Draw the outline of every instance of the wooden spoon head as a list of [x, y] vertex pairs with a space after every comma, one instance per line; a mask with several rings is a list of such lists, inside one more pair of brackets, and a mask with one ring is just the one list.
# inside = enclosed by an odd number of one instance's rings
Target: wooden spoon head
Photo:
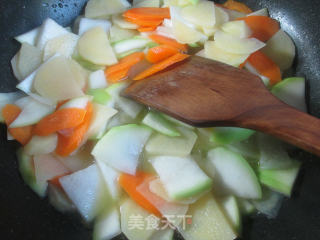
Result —
[[136, 101], [165, 113], [194, 126], [224, 126], [228, 125], [235, 126], [234, 119], [243, 114], [253, 110], [258, 107], [268, 105], [274, 99], [262, 82], [259, 77], [246, 71], [215, 61], [196, 56], [193, 56], [188, 59], [144, 80], [134, 82], [124, 91], [124, 95]]

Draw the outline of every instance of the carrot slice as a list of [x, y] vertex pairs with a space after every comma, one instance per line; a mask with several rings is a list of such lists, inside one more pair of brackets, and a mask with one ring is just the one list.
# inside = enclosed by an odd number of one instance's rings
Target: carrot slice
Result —
[[109, 67], [105, 70], [105, 74], [108, 82], [111, 83], [115, 83], [120, 81], [126, 78], [131, 67], [141, 61], [145, 58], [145, 56], [143, 52], [137, 52], [129, 55], [123, 58], [116, 64]]
[[241, 3], [237, 1], [231, 0], [227, 0], [222, 6], [228, 9], [240, 12], [247, 14], [252, 13], [252, 10], [247, 6], [243, 3]]
[[176, 40], [163, 36], [156, 34], [153, 34], [149, 35], [150, 40], [151, 39], [155, 42], [159, 44], [162, 44], [171, 46], [180, 50], [184, 52], [188, 51], [187, 50], [187, 45], [185, 44], [178, 43]]
[[34, 134], [36, 135], [43, 136], [47, 136], [53, 133], [63, 129], [72, 128], [77, 126], [82, 123], [86, 114], [86, 110], [85, 109], [73, 108], [67, 108], [63, 109], [60, 109], [53, 113], [49, 115], [48, 115], [38, 122], [34, 129]]
[[[23, 145], [24, 145], [28, 143], [32, 136], [32, 126], [23, 126], [25, 127], [9, 128], [8, 129], [9, 133], [13, 136], [12, 137]], [[9, 127], [10, 124], [18, 117], [22, 110], [17, 106], [12, 104], [6, 104], [2, 110], [2, 115], [4, 119], [7, 126]]]
[[269, 78], [271, 86], [281, 81], [281, 72], [279, 67], [268, 57], [260, 51], [254, 52], [256, 53], [251, 54], [249, 58], [248, 57], [248, 62], [262, 75]]
[[170, 12], [169, 8], [163, 8], [149, 7], [146, 7], [142, 8], [132, 8], [124, 12], [123, 15], [126, 18], [131, 18], [136, 19], [138, 18], [142, 20], [162, 20], [165, 18], [170, 18]]
[[7, 104], [3, 107], [2, 111], [2, 115], [4, 119], [7, 126], [8, 126], [18, 117], [22, 110], [17, 106], [13, 104]]
[[109, 75], [108, 75], [107, 79], [109, 83], [116, 83], [126, 79], [128, 76], [128, 75], [130, 68], [125, 68], [125, 69], [118, 71]]
[[163, 20], [142, 20], [138, 18], [125, 18], [126, 20], [130, 22], [138, 25], [142, 27], [155, 27], [162, 24]]
[[90, 125], [93, 113], [93, 108], [91, 103], [89, 102], [86, 108], [86, 113], [82, 123], [79, 126], [75, 127], [70, 135], [66, 136], [63, 135], [58, 133], [58, 142], [56, 150], [55, 149], [56, 154], [57, 154], [64, 157], [64, 156], [68, 156], [73, 152], [80, 146], [83, 141], [85, 137], [85, 135]]
[[265, 42], [269, 40], [272, 36], [280, 30], [280, 26], [278, 21], [269, 17], [265, 16], [248, 16], [243, 18], [239, 18], [239, 20], [244, 20], [248, 26], [249, 26], [252, 31], [252, 33], [251, 37], [259, 39], [261, 41]]
[[158, 63], [153, 65], [149, 68], [137, 75], [133, 80], [140, 80], [150, 76], [172, 65], [176, 63], [184, 60], [189, 57], [189, 55], [180, 53], [176, 53], [176, 54]]
[[160, 45], [149, 49], [147, 54], [146, 57], [147, 60], [152, 63], [157, 63], [179, 52], [179, 49], [173, 47], [168, 45]]
[[139, 27], [137, 30], [140, 32], [150, 32], [156, 30], [156, 27]]
[[119, 183], [121, 187], [125, 190], [130, 197], [132, 199], [138, 204], [146, 210], [151, 213], [157, 216], [161, 217], [161, 213], [158, 211], [156, 207], [152, 205], [152, 203], [147, 200], [141, 193], [137, 191], [137, 187], [148, 178], [153, 177], [150, 174], [142, 172], [137, 172], [135, 176], [123, 173], [120, 175], [119, 179]]
[[129, 68], [139, 62], [143, 60], [144, 58], [145, 57], [143, 52], [135, 52], [121, 59], [118, 63], [107, 68], [106, 68], [105, 72], [107, 79], [109, 75], [122, 70]]

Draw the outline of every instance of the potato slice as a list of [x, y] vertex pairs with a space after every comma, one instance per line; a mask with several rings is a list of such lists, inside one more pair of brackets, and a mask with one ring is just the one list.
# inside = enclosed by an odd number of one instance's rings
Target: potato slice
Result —
[[78, 42], [78, 46], [77, 49], [80, 56], [84, 59], [92, 63], [99, 65], [112, 65], [117, 63], [117, 59], [109, 42], [107, 34], [101, 27], [97, 27], [91, 29], [82, 35]]
[[257, 51], [265, 46], [265, 43], [262, 42], [254, 38], [249, 38], [243, 39], [221, 31], [217, 31], [214, 36], [215, 42], [216, 42], [216, 46], [225, 51], [226, 52], [234, 54], [250, 54]]
[[112, 16], [112, 20], [113, 24], [114, 24], [121, 28], [126, 29], [135, 29], [139, 28], [139, 26], [130, 22], [127, 21], [120, 15], [117, 14]]
[[79, 36], [72, 33], [67, 33], [67, 34], [60, 36], [57, 37], [52, 39], [47, 42], [44, 49], [43, 60], [45, 61], [47, 60], [54, 55], [58, 53], [66, 57], [71, 57], [76, 47]]
[[191, 23], [196, 25], [196, 26], [208, 28], [213, 28], [215, 24], [216, 20], [215, 15], [215, 11], [214, 2], [204, 1], [196, 5], [190, 5], [183, 8], [181, 12], [182, 17]]
[[17, 65], [17, 69], [21, 76], [23, 80], [25, 78], [41, 65], [41, 61], [42, 55], [42, 51], [35, 47], [27, 43], [23, 43], [20, 50], [18, 54]]
[[216, 45], [216, 41], [207, 41], [204, 46], [205, 53], [205, 57], [210, 59], [222, 62], [236, 67], [238, 66], [246, 60], [249, 56], [249, 54], [245, 54], [241, 55], [239, 54], [235, 54], [229, 53], [221, 49]]
[[85, 9], [85, 17], [88, 18], [100, 18], [102, 17], [120, 13], [131, 6], [129, 2], [126, 0], [89, 0]]
[[34, 89], [42, 96], [55, 102], [62, 100], [83, 96], [84, 94], [78, 81], [74, 73], [70, 62], [67, 58], [62, 56], [58, 56], [41, 66], [36, 75], [33, 81]]
[[249, 38], [252, 33], [251, 29], [248, 27], [244, 20], [232, 21], [226, 23], [221, 26], [221, 29], [225, 32], [234, 36], [242, 38]]
[[119, 27], [115, 25], [113, 25], [110, 29], [110, 42], [112, 43], [126, 39], [131, 38], [134, 36], [138, 35], [139, 33], [138, 31], [129, 29], [124, 29]]

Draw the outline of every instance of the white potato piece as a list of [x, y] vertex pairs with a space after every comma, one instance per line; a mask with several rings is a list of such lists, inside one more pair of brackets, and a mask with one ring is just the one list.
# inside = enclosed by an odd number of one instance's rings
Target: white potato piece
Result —
[[106, 32], [108, 32], [111, 26], [111, 22], [107, 20], [97, 19], [81, 18], [79, 22], [79, 28], [78, 33], [80, 36], [87, 31], [95, 27], [100, 27]]
[[254, 38], [247, 38], [245, 39], [233, 36], [233, 35], [225, 33], [221, 31], [217, 31], [214, 36], [216, 44], [216, 46], [225, 51], [226, 52], [234, 54], [250, 54], [257, 51], [265, 46], [265, 43], [262, 42]]
[[26, 154], [31, 155], [39, 155], [52, 153], [56, 148], [58, 140], [58, 135], [55, 133], [48, 136], [43, 136], [45, 137], [39, 136], [33, 136], [26, 146], [24, 148]]
[[200, 32], [192, 28], [181, 21], [177, 19], [176, 19], [174, 20], [173, 21], [173, 35], [174, 35], [176, 40], [181, 43], [188, 44], [195, 43], [202, 40], [202, 41], [207, 39], [207, 36], [206, 36]]
[[279, 66], [281, 70], [286, 70], [291, 67], [292, 64], [295, 57], [296, 52], [294, 43], [293, 42], [289, 35], [282, 30], [279, 30], [271, 39], [267, 41], [266, 47], [262, 49], [263, 53], [264, 53], [270, 58]]
[[244, 20], [239, 20], [237, 21], [231, 21], [226, 23], [221, 26], [221, 29], [225, 32], [234, 36], [242, 38], [249, 38], [252, 33], [251, 29], [248, 27]]
[[219, 7], [215, 6], [215, 10], [216, 24], [217, 27], [229, 21], [230, 19], [228, 13], [223, 9]]
[[102, 28], [98, 27], [91, 29], [82, 35], [78, 42], [78, 52], [81, 57], [86, 60], [92, 63], [99, 65], [112, 65], [117, 63], [117, 59], [113, 50], [109, 42], [107, 34]]
[[189, 22], [199, 27], [213, 28], [216, 22], [215, 11], [214, 3], [209, 1], [204, 1], [200, 2], [196, 5], [191, 5], [184, 7], [181, 11], [181, 16]]
[[138, 25], [127, 21], [123, 18], [121, 14], [119, 15], [117, 14], [112, 16], [112, 20], [113, 24], [117, 25], [119, 27], [125, 29], [136, 29], [140, 27]]
[[85, 11], [85, 17], [90, 18], [99, 18], [116, 14], [123, 12], [123, 11], [131, 6], [129, 2], [126, 0], [89, 0], [86, 6]]
[[39, 31], [40, 27], [38, 27], [36, 28], [31, 30], [25, 33], [15, 37], [15, 41], [16, 40], [22, 44], [23, 43], [27, 43], [31, 45], [35, 46], [37, 38], [38, 38]]
[[54, 38], [68, 33], [68, 30], [67, 30], [63, 27], [57, 23], [53, 20], [49, 18], [44, 21], [39, 30], [39, 33], [37, 39], [36, 45], [38, 48], [42, 50], [45, 46], [45, 45], [49, 40]]
[[269, 16], [269, 13], [267, 8], [262, 8], [264, 9], [261, 9], [247, 15], [248, 16]]
[[79, 36], [75, 34], [71, 33], [67, 33], [67, 34], [54, 38], [48, 41], [47, 42], [44, 48], [43, 57], [43, 61], [45, 61], [56, 54], [59, 54], [66, 57], [71, 57], [76, 47]]
[[249, 56], [249, 54], [245, 54], [239, 55], [241, 54], [235, 54], [229, 53], [221, 49], [216, 45], [216, 41], [207, 41], [204, 46], [204, 51], [206, 59], [207, 58], [225, 63], [236, 67], [238, 66], [246, 60]]
[[110, 29], [110, 34], [109, 32], [110, 38], [110, 42], [112, 43], [117, 42], [122, 40], [131, 38], [139, 34], [139, 32], [135, 30], [131, 29], [124, 29], [119, 27], [115, 25], [113, 25]]
[[160, 7], [160, 0], [144, 0], [142, 1], [133, 1], [133, 6], [134, 8], [147, 7], [158, 7], [156, 8]]
[[23, 43], [20, 50], [18, 54], [17, 65], [17, 69], [23, 79], [25, 78], [29, 75], [41, 65], [42, 59], [42, 51], [32, 45], [31, 45], [27, 43]]
[[19, 71], [18, 70], [17, 66], [18, 56], [18, 52], [11, 60], [11, 65], [12, 71], [15, 77], [18, 81], [22, 81], [23, 79]]
[[67, 99], [83, 96], [84, 94], [73, 71], [70, 65], [70, 61], [66, 58], [62, 56], [57, 56], [40, 67], [33, 80], [34, 89], [42, 96], [54, 102]]

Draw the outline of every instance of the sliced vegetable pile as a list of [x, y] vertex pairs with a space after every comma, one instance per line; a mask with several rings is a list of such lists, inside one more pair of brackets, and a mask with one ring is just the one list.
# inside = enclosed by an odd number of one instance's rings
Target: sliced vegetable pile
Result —
[[297, 161], [289, 157], [286, 145], [272, 137], [246, 129], [227, 127], [222, 128], [198, 129], [122, 97], [120, 93], [132, 81], [138, 81], [174, 65], [194, 54], [245, 69], [259, 76], [272, 93], [285, 102], [305, 112], [305, 79], [298, 77], [282, 80], [282, 73], [291, 67], [295, 54], [295, 48], [291, 39], [281, 28], [277, 21], [269, 17], [267, 8], [254, 12], [242, 3], [230, 0], [221, 5], [205, 0], [134, 0], [132, 6], [125, 0], [90, 0], [85, 9], [85, 16], [79, 16], [71, 30], [61, 26], [51, 19], [45, 20], [42, 25], [15, 38], [23, 45], [11, 62], [14, 75], [19, 81], [18, 92], [0, 94], [1, 121], [8, 126], [8, 140], [16, 140], [23, 146], [18, 152], [20, 172], [26, 183], [41, 197], [48, 195], [51, 203], [60, 211], [78, 211], [86, 222], [94, 222], [93, 238], [99, 240], [110, 239], [122, 233], [130, 240], [168, 240], [173, 238], [173, 227], [187, 240], [212, 239], [234, 239], [241, 234], [241, 217], [257, 211], [275, 218], [283, 196], [290, 196], [300, 165]]

